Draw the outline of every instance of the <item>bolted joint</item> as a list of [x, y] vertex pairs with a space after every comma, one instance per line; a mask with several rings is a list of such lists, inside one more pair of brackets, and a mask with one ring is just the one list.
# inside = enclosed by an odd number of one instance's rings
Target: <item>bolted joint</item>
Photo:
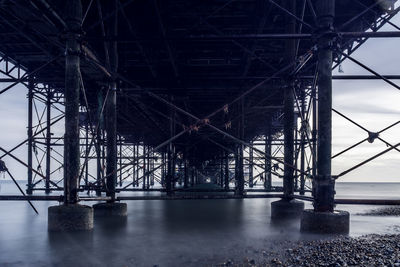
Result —
[[332, 185], [332, 181], [334, 186], [334, 180], [332, 175], [316, 175], [315, 180], [317, 186], [320, 185]]
[[332, 39], [339, 36], [339, 34], [333, 26], [334, 25], [328, 25], [330, 26], [323, 27], [319, 27], [317, 28], [313, 31], [311, 39], [315, 41], [322, 38]]
[[0, 173], [3, 172], [9, 171], [8, 170], [4, 161], [0, 160]]
[[340, 48], [340, 46], [338, 42], [336, 36], [338, 35], [329, 34], [325, 34], [322, 38], [322, 36], [317, 39], [316, 43], [318, 43], [316, 46], [316, 50], [327, 50], [327, 49], [331, 50], [335, 50], [339, 48]]
[[67, 30], [62, 32], [59, 36], [61, 40], [65, 40], [70, 39], [79, 40], [83, 42], [83, 39], [84, 31], [81, 29], [77, 30]]
[[375, 139], [379, 137], [379, 133], [375, 132], [368, 132], [368, 141], [369, 143], [373, 143], [375, 140]]
[[79, 57], [84, 54], [82, 53], [81, 49], [75, 49], [67, 48], [64, 53], [64, 56], [79, 56]]
[[335, 13], [335, 0], [316, 0], [317, 23], [317, 27], [313, 34], [312, 40], [321, 45], [322, 42], [324, 46], [329, 42], [328, 40], [336, 39], [338, 35], [335, 29], [333, 24]]

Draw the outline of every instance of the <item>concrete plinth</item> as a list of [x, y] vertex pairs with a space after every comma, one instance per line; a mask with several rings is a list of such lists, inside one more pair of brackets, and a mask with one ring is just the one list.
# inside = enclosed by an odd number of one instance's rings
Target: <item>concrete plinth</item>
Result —
[[67, 205], [52, 206], [48, 208], [48, 231], [85, 231], [93, 229], [93, 209], [89, 206], [75, 204]]
[[304, 209], [304, 202], [293, 199], [291, 200], [282, 199], [278, 201], [276, 201], [271, 203], [271, 220], [283, 220], [300, 218], [301, 215]]
[[118, 217], [123, 217], [127, 216], [127, 204], [125, 203], [114, 202], [112, 203], [100, 203], [93, 205], [94, 212], [94, 216], [97, 217], [113, 217], [111, 216]]
[[349, 225], [350, 217], [349, 213], [345, 211], [323, 212], [316, 212], [313, 210], [305, 210], [302, 214], [301, 223], [301, 232], [313, 233], [320, 234], [343, 234], [345, 235], [349, 233]]

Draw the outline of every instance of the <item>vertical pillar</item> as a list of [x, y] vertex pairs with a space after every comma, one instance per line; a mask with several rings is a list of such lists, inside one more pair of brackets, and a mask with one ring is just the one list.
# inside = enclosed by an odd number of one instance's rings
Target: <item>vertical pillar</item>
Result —
[[[236, 159], [235, 157], [236, 161], [235, 163], [237, 172], [237, 185], [236, 194], [241, 195], [243, 195], [244, 191], [244, 178], [243, 157], [243, 153], [244, 147], [241, 143], [237, 146]], [[240, 103], [240, 111], [241, 113], [239, 125], [239, 137], [242, 141], [244, 138], [244, 102], [243, 97]]]
[[[332, 212], [334, 208], [334, 181], [331, 176], [331, 153], [332, 131], [332, 112], [331, 114], [332, 105], [332, 39], [326, 35], [323, 35], [318, 41], [318, 102], [318, 126], [317, 159], [317, 175], [314, 181], [314, 199], [315, 197], [314, 206], [315, 211], [323, 212], [328, 211]], [[320, 30], [328, 33], [333, 31], [334, 8], [335, 0], [319, 0], [316, 6], [318, 14], [318, 26]]]
[[185, 151], [183, 155], [184, 159], [184, 188], [188, 188], [188, 179], [189, 173], [187, 172], [189, 172], [188, 168], [189, 170], [188, 158], [188, 154], [187, 156], [188, 150], [186, 146]]
[[143, 169], [142, 185], [142, 189], [145, 190], [146, 188], [146, 178], [147, 174], [146, 165], [147, 159], [146, 161], [146, 156], [147, 150], [146, 152], [146, 147], [143, 143], [143, 151], [142, 149], [143, 153], [142, 155], [143, 159], [143, 163], [142, 167], [143, 165], [142, 171]]
[[135, 160], [136, 168], [136, 187], [139, 187], [139, 182], [140, 174], [139, 176], [140, 168], [140, 161], [139, 148], [139, 144], [137, 144], [136, 147], [136, 162]]
[[107, 164], [106, 173], [106, 195], [110, 197], [112, 202], [115, 201], [115, 191], [117, 180], [117, 140], [116, 117], [116, 82], [110, 82], [110, 89], [106, 103], [106, 134], [107, 132], [106, 141], [106, 146], [107, 150], [106, 157], [106, 166]]
[[335, 234], [349, 234], [349, 213], [345, 211], [334, 211], [334, 180], [331, 175], [331, 152], [332, 130], [332, 115], [331, 111], [332, 105], [332, 40], [329, 33], [333, 32], [333, 25], [335, 10], [335, 0], [320, 0], [316, 2], [317, 19], [319, 30], [321, 34], [318, 40], [318, 62], [317, 66], [318, 70], [318, 129], [317, 152], [317, 174], [314, 178], [313, 182], [314, 206], [314, 210], [305, 210], [302, 216], [301, 225], [301, 231], [305, 232]]
[[[294, 104], [293, 85], [291, 80], [286, 80], [284, 87], [284, 163], [285, 161], [283, 182], [284, 198], [286, 199], [290, 199], [294, 192], [294, 171], [292, 167], [289, 167], [294, 165]], [[285, 60], [286, 64], [292, 63], [295, 59], [296, 40], [285, 40], [285, 53], [286, 57]], [[294, 18], [288, 18], [286, 25], [286, 33], [295, 33], [296, 29], [296, 24]], [[286, 0], [286, 4], [287, 8], [290, 12], [295, 13], [295, 1]]]
[[[253, 159], [254, 161], [253, 154], [253, 148], [251, 147], [249, 147], [249, 187], [252, 188], [253, 188], [253, 182], [254, 184], [253, 177]], [[253, 145], [253, 142], [251, 142], [251, 145]]]
[[[304, 203], [293, 199], [294, 189], [294, 123], [294, 105], [293, 82], [293, 77], [289, 77], [285, 80], [284, 91], [284, 160], [285, 164], [284, 168], [283, 189], [283, 199], [271, 203], [271, 219], [274, 221], [289, 219], [300, 217], [304, 208]], [[285, 40], [285, 63], [289, 64], [295, 60], [296, 40]], [[286, 33], [296, 33], [296, 21], [291, 17], [287, 16], [286, 27]], [[289, 0], [285, 0], [286, 7], [291, 13], [296, 14], [296, 1]]]
[[[123, 217], [127, 215], [127, 207], [126, 203], [115, 202], [116, 193], [115, 191], [118, 180], [118, 158], [117, 135], [117, 82], [115, 76], [113, 75], [108, 83], [109, 91], [106, 103], [106, 127], [107, 137], [106, 141], [107, 145], [107, 154], [106, 159], [107, 163], [106, 174], [107, 177], [106, 182], [106, 195], [112, 198], [106, 203], [98, 203], [93, 206], [96, 216], [102, 216], [107, 217], [112, 216]], [[115, 74], [118, 70], [118, 55], [117, 42], [114, 41], [109, 43], [109, 62], [111, 72]], [[114, 14], [109, 26], [109, 36], [117, 36], [118, 32], [118, 0], [108, 1], [111, 5], [110, 10], [114, 10]]]
[[[107, 140], [106, 138], [107, 146], [107, 156], [106, 161], [107, 165], [106, 174], [107, 178], [106, 182], [107, 186], [106, 194], [111, 197], [111, 202], [115, 202], [115, 190], [117, 182], [117, 135], [117, 108], [116, 104], [117, 98], [117, 83], [114, 77], [109, 83], [109, 90], [108, 97], [106, 103], [106, 124]], [[109, 46], [109, 56], [110, 68], [112, 72], [117, 72], [118, 68], [118, 54], [117, 41], [112, 41]], [[110, 24], [109, 29], [109, 34], [112, 36], [117, 36], [118, 20], [117, 11], [113, 19]], [[116, 10], [117, 8], [117, 2], [114, 1], [113, 9]]]
[[[176, 181], [176, 166], [177, 158], [176, 149], [175, 145], [172, 145], [172, 161], [171, 184], [171, 188], [174, 189], [175, 189]], [[174, 132], [175, 134], [175, 129]]]
[[132, 148], [132, 187], [135, 187], [136, 183], [136, 170], [135, 165], [136, 167], [135, 161], [136, 157], [135, 156], [135, 146], [133, 143]]
[[295, 150], [294, 157], [294, 166], [296, 166], [296, 168], [294, 171], [294, 191], [298, 191], [299, 187], [299, 177], [297, 167], [298, 169], [298, 159], [300, 150], [298, 149], [300, 148], [299, 141], [298, 128], [299, 114], [297, 113], [295, 113], [294, 122], [294, 152]]
[[103, 176], [102, 163], [102, 139], [103, 117], [102, 109], [103, 105], [103, 97], [102, 88], [98, 91], [97, 96], [97, 117], [98, 123], [97, 121], [96, 136], [96, 142], [95, 147], [96, 151], [97, 171], [97, 178], [96, 176], [97, 184], [96, 195], [99, 196], [101, 195], [101, 190], [103, 182], [102, 181]]
[[68, 29], [66, 44], [65, 89], [65, 123], [64, 156], [64, 204], [73, 204], [78, 202], [78, 182], [80, 162], [79, 141], [79, 100], [80, 78], [80, 60], [79, 56], [80, 52], [80, 45], [78, 41], [81, 29], [82, 8], [80, 0], [76, 0], [68, 5], [66, 5], [67, 17], [66, 21]]
[[155, 166], [155, 154], [153, 150], [152, 149], [151, 156], [151, 178], [150, 185], [153, 186], [154, 186], [155, 174], [155, 170], [154, 172]]
[[147, 162], [146, 160], [147, 166], [147, 170], [146, 168], [147, 176], [147, 181], [146, 188], [149, 189], [150, 185], [150, 175], [149, 171], [150, 173], [151, 157], [150, 148], [151, 147], [147, 146]]
[[47, 88], [46, 110], [46, 171], [45, 188], [45, 192], [46, 194], [50, 193], [50, 182], [51, 162], [51, 111], [51, 92], [50, 88]]
[[224, 180], [225, 178], [224, 185], [225, 190], [229, 190], [229, 154], [226, 150], [225, 152], [225, 163], [224, 165], [225, 169]]
[[29, 75], [28, 84], [28, 128], [27, 132], [28, 136], [28, 171], [27, 175], [28, 179], [27, 183], [27, 189], [26, 191], [28, 195], [32, 194], [33, 186], [33, 172], [32, 170], [33, 166], [33, 162], [32, 158], [33, 154], [33, 128], [32, 130], [33, 124], [33, 94], [34, 84], [33, 77]]
[[80, 77], [80, 64], [79, 60], [80, 46], [78, 41], [81, 30], [82, 12], [81, 0], [70, 0], [65, 7], [65, 18], [67, 29], [66, 39], [65, 76], [65, 125], [64, 148], [64, 205], [52, 206], [48, 208], [48, 230], [51, 231], [89, 230], [93, 229], [93, 211], [91, 207], [77, 204], [78, 200], [78, 189], [80, 160], [79, 145], [80, 147], [79, 132], [79, 99]]
[[[267, 129], [265, 135], [265, 154], [271, 156], [272, 152], [272, 121], [271, 116], [268, 116], [267, 121]], [[264, 185], [265, 189], [270, 190], [272, 189], [272, 174], [271, 169], [272, 167], [271, 162], [271, 158], [266, 156], [265, 159], [265, 180]]]
[[305, 121], [306, 115], [305, 93], [305, 91], [304, 90], [305, 89], [301, 90], [301, 110], [302, 118], [305, 119], [301, 121], [301, 125], [300, 134], [301, 135], [300, 140], [300, 171], [301, 169], [300, 178], [300, 195], [304, 195], [305, 193], [305, 178], [304, 174], [305, 168], [305, 145], [307, 126], [307, 122]]
[[165, 182], [165, 154], [164, 152], [160, 152], [161, 156], [161, 165], [162, 163], [161, 170], [161, 186], [164, 186]]
[[[166, 183], [166, 187], [167, 195], [171, 195], [172, 193], [172, 181], [173, 179], [175, 166], [174, 165], [173, 144], [171, 141], [168, 145], [167, 150], [167, 168]], [[174, 132], [175, 114], [174, 110], [171, 107], [170, 112], [170, 137], [174, 137]], [[173, 101], [173, 97], [170, 97], [170, 101]]]
[[[89, 125], [88, 118], [86, 118], [85, 125], [85, 156], [86, 154], [88, 158], [90, 156], [89, 147]], [[89, 173], [88, 169], [89, 165], [89, 160], [86, 160], [86, 157], [85, 159], [85, 186], [88, 186], [88, 177]], [[89, 116], [88, 114], [85, 115]]]
[[165, 179], [167, 195], [171, 195], [172, 193], [172, 180], [171, 182], [172, 176], [173, 161], [172, 156], [172, 144], [171, 142], [168, 146], [167, 157], [167, 170], [166, 179]]
[[317, 169], [316, 163], [317, 155], [317, 131], [318, 133], [317, 126], [317, 109], [316, 90], [316, 84], [315, 86], [313, 85], [311, 94], [312, 100], [312, 107], [313, 105], [312, 112], [312, 177], [316, 177]]
[[195, 184], [195, 174], [196, 170], [194, 166], [191, 170], [191, 186], [192, 188]]
[[119, 186], [122, 187], [122, 159], [123, 155], [122, 150], [122, 139], [120, 136], [119, 141]]
[[221, 150], [220, 157], [220, 177], [219, 186], [222, 188], [224, 184], [224, 159], [223, 161], [224, 157], [224, 150]]

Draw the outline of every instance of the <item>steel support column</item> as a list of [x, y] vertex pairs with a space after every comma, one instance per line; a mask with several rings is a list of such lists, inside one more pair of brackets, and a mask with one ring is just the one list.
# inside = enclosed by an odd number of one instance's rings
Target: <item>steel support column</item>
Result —
[[[267, 127], [265, 135], [265, 151], [266, 155], [271, 155], [272, 151], [272, 128], [271, 130], [272, 124], [272, 119], [270, 115], [269, 115], [267, 119]], [[265, 177], [264, 188], [268, 190], [272, 190], [272, 169], [271, 171], [272, 166], [271, 162], [271, 158], [267, 157], [265, 157]]]
[[28, 128], [27, 132], [28, 136], [28, 159], [27, 188], [26, 193], [30, 195], [31, 193], [32, 195], [33, 183], [33, 174], [32, 170], [33, 164], [33, 127], [33, 95], [34, 83], [33, 78], [31, 75], [28, 80]]
[[316, 5], [318, 25], [320, 32], [327, 34], [322, 34], [318, 41], [318, 125], [317, 160], [317, 175], [314, 179], [313, 189], [314, 193], [314, 210], [320, 212], [328, 211], [332, 212], [334, 208], [334, 181], [331, 175], [331, 153], [332, 131], [332, 115], [331, 111], [332, 107], [332, 41], [328, 34], [333, 32], [334, 10], [335, 4], [335, 0], [319, 0]]
[[[185, 148], [185, 153], [183, 154], [184, 160], [184, 188], [188, 188], [189, 170], [188, 157], [187, 152], [188, 154], [188, 150], [189, 149]], [[187, 145], [186, 146], [187, 148]]]
[[165, 184], [165, 174], [166, 176], [165, 171], [165, 154], [164, 152], [160, 152], [161, 154], [161, 165], [162, 163], [161, 172], [161, 186], [163, 187]]
[[225, 165], [224, 163], [225, 170], [224, 179], [225, 179], [224, 183], [224, 187], [227, 191], [229, 188], [229, 179], [230, 181], [229, 172], [229, 154], [226, 150], [225, 153]]
[[101, 188], [103, 184], [102, 180], [103, 176], [102, 157], [102, 139], [103, 117], [102, 109], [103, 105], [103, 95], [102, 90], [99, 90], [97, 94], [97, 119], [98, 121], [96, 131], [96, 143], [95, 145], [97, 161], [97, 178], [96, 176], [97, 181], [96, 185], [97, 185], [96, 195], [99, 196], [101, 195]]
[[[85, 155], [90, 155], [89, 146], [89, 125], [88, 120], [86, 117], [85, 128]], [[85, 180], [85, 186], [88, 186], [89, 170], [88, 171], [89, 165], [89, 161], [87, 160], [85, 160]], [[88, 117], [88, 114], [87, 115]]]
[[[117, 146], [117, 108], [116, 104], [117, 98], [117, 83], [114, 77], [109, 83], [109, 94], [106, 103], [106, 130], [107, 136], [106, 140], [107, 144], [107, 151], [106, 162], [107, 166], [106, 173], [107, 178], [106, 183], [106, 195], [111, 197], [111, 202], [115, 202], [115, 190], [117, 182], [118, 177], [117, 168], [118, 161]], [[113, 72], [117, 72], [118, 68], [118, 55], [117, 42], [115, 41], [110, 43], [109, 48], [109, 53], [110, 67]], [[109, 26], [109, 33], [111, 36], [115, 36], [119, 33], [117, 31], [118, 21], [118, 17], [119, 16], [115, 15]], [[113, 7], [115, 10], [117, 7], [117, 3], [115, 0]]]
[[137, 173], [137, 169], [139, 165], [137, 155], [137, 151], [138, 149], [135, 143], [134, 145], [133, 143], [132, 148], [133, 146], [132, 163], [132, 172], [133, 182], [132, 187], [137, 187], [137, 181], [138, 177]]
[[80, 156], [79, 123], [79, 102], [80, 80], [80, 45], [78, 41], [81, 33], [82, 9], [81, 2], [80, 0], [76, 0], [66, 6], [66, 21], [67, 27], [66, 42], [65, 89], [65, 128], [64, 151], [64, 204], [73, 204], [78, 202], [78, 184], [80, 164]]
[[[174, 179], [173, 175], [175, 166], [174, 165], [173, 145], [171, 141], [168, 145], [167, 150], [167, 172], [166, 179], [165, 179], [167, 195], [171, 195], [172, 193], [172, 180]], [[170, 110], [170, 118], [171, 116], [170, 125], [170, 136], [173, 137], [174, 135], [175, 112], [173, 108], [172, 107]], [[170, 101], [173, 101], [173, 98], [171, 96]]]
[[107, 99], [106, 110], [106, 131], [107, 135], [106, 142], [107, 146], [106, 161], [107, 168], [106, 169], [106, 177], [107, 175], [106, 184], [106, 195], [111, 197], [113, 202], [115, 198], [115, 189], [117, 181], [117, 144], [116, 113], [116, 83], [111, 81], [109, 95]]
[[45, 188], [45, 192], [46, 194], [50, 193], [50, 182], [51, 162], [51, 111], [51, 92], [50, 88], [47, 88], [46, 110], [46, 171]]
[[147, 179], [146, 182], [146, 188], [149, 189], [150, 187], [150, 163], [151, 159], [150, 146], [147, 146], [147, 153], [146, 170], [146, 174], [147, 172], [146, 179]]
[[224, 152], [225, 151], [221, 150], [220, 157], [220, 178], [219, 185], [222, 189], [224, 182], [224, 162], [223, 160], [224, 156]]
[[139, 181], [140, 175], [139, 177], [140, 167], [140, 161], [139, 148], [139, 144], [137, 144], [136, 147], [136, 187], [139, 187]]
[[143, 171], [142, 180], [143, 178], [142, 183], [142, 188], [143, 190], [146, 189], [146, 164], [147, 162], [145, 154], [147, 153], [146, 148], [145, 144], [144, 146], [143, 144], [143, 148], [142, 152], [143, 150], [142, 156], [143, 158], [142, 173]]
[[[248, 164], [249, 168], [249, 187], [252, 188], [253, 188], [254, 181], [252, 180], [254, 179], [253, 174], [253, 148], [251, 147], [249, 147], [249, 166]], [[253, 145], [252, 141], [251, 144]]]
[[304, 88], [302, 91], [301, 89], [301, 110], [302, 118], [305, 120], [301, 120], [300, 137], [300, 171], [301, 169], [300, 178], [300, 194], [303, 195], [305, 194], [305, 177], [304, 173], [305, 167], [305, 146], [307, 127], [307, 121], [305, 121], [306, 115], [305, 91], [305, 89]]
[[122, 148], [123, 150], [122, 141], [121, 135], [119, 138], [119, 164], [120, 168], [119, 173], [119, 186], [122, 187], [122, 167], [121, 169], [122, 165], [122, 161], [123, 155]]
[[[243, 195], [244, 191], [244, 177], [243, 156], [244, 144], [238, 144], [237, 147], [236, 158], [235, 156], [236, 175], [237, 183], [236, 194], [241, 195]], [[240, 110], [241, 116], [240, 114], [239, 131], [239, 139], [242, 140], [244, 139], [244, 100], [242, 99], [239, 104], [240, 106]]]
[[[294, 192], [294, 177], [293, 175], [294, 171], [292, 167], [289, 167], [294, 165], [294, 106], [293, 83], [292, 77], [289, 77], [289, 79], [285, 81], [284, 90], [284, 160], [285, 164], [284, 169], [283, 185], [284, 197], [286, 199], [290, 199]], [[285, 40], [285, 47], [286, 63], [289, 64], [295, 60], [296, 40]], [[296, 21], [292, 18], [288, 18], [286, 25], [286, 33], [295, 33], [296, 29]], [[290, 12], [295, 13], [295, 1], [287, 0], [286, 1], [287, 8]]]

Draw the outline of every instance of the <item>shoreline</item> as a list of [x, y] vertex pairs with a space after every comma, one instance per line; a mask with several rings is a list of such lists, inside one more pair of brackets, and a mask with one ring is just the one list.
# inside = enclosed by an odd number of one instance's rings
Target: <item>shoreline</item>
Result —
[[278, 244], [274, 244], [274, 248], [270, 247], [267, 249], [258, 251], [249, 258], [250, 254], [237, 261], [229, 259], [222, 263], [215, 263], [211, 266], [288, 266], [388, 266], [400, 266], [400, 234], [388, 234], [382, 235], [374, 234], [370, 234], [358, 237], [338, 236], [328, 238], [324, 237], [315, 240], [289, 241], [282, 241]]

